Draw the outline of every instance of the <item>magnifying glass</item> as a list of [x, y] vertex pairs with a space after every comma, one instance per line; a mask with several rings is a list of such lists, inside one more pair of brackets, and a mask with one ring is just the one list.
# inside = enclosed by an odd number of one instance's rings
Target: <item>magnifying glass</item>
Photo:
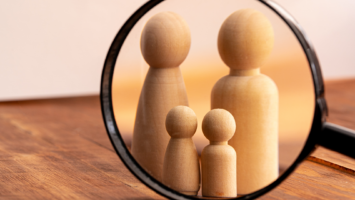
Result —
[[[277, 109], [274, 109], [274, 118], [265, 124], [276, 122], [276, 135], [265, 146], [270, 149], [274, 149], [271, 157], [262, 151], [254, 154], [259, 147], [257, 142], [239, 148], [242, 143], [233, 144], [233, 137], [226, 145], [234, 148], [236, 155], [236, 192], [235, 196], [225, 196], [221, 193], [214, 196], [222, 198], [227, 197], [246, 199], [256, 198], [271, 190], [287, 178], [304, 159], [319, 145], [354, 158], [355, 154], [351, 147], [355, 142], [355, 133], [351, 130], [326, 122], [327, 108], [324, 96], [324, 85], [319, 63], [312, 46], [299, 24], [283, 8], [271, 1], [228, 0], [220, 1], [205, 0], [201, 1], [182, 1], [174, 0], [164, 1], [154, 0], [146, 3], [133, 14], [122, 27], [116, 36], [107, 55], [102, 75], [101, 90], [101, 105], [106, 128], [111, 141], [118, 155], [129, 170], [146, 185], [163, 196], [174, 199], [199, 199], [212, 197], [203, 192], [203, 186], [211, 183], [222, 184], [223, 179], [206, 183], [204, 179], [204, 150], [210, 145], [216, 145], [207, 132], [204, 124], [225, 123], [228, 119], [219, 114], [213, 122], [209, 122], [211, 109], [222, 109], [231, 114], [236, 122], [235, 136], [243, 131], [240, 127], [248, 127], [243, 120], [248, 118], [245, 114], [251, 111], [256, 102], [252, 101], [242, 117], [238, 116], [227, 106], [213, 104], [213, 89], [222, 78], [231, 74], [230, 65], [221, 54], [219, 39], [223, 25], [234, 13], [247, 10], [258, 13], [266, 19], [272, 28], [273, 40], [273, 48], [257, 74], [267, 76], [274, 82], [277, 89]], [[142, 101], [149, 95], [159, 100], [158, 93], [150, 90], [143, 92], [147, 86], [147, 79], [154, 69], [150, 64], [143, 52], [144, 32], [152, 21], [163, 14], [174, 13], [172, 17], [182, 19], [189, 30], [190, 43], [188, 53], [178, 66], [174, 66], [181, 77], [186, 95], [186, 100], [167, 108], [162, 109], [161, 104], [152, 105], [158, 110], [150, 111]], [[190, 138], [197, 155], [198, 174], [198, 190], [192, 193], [180, 191], [163, 180], [164, 155], [159, 161], [153, 159], [158, 154], [165, 155], [170, 141], [173, 137], [167, 130], [166, 117], [175, 106], [186, 106], [193, 111], [179, 112], [183, 116], [172, 115], [173, 122], [193, 116], [188, 122], [195, 121], [197, 125]], [[149, 132], [152, 126], [165, 132], [165, 142], [162, 146], [165, 150], [154, 150], [154, 135], [149, 135], [136, 144], [137, 129], [142, 134], [155, 134]], [[261, 184], [259, 177], [255, 177], [258, 169], [265, 170], [260, 176], [267, 174], [274, 174], [272, 178]], [[141, 115], [155, 116], [161, 109], [164, 111], [159, 123], [148, 117], [141, 119]], [[271, 171], [266, 171], [271, 168], [257, 162], [265, 158], [274, 160]], [[224, 162], [211, 160], [213, 166], [222, 166]], [[173, 23], [171, 36], [180, 31]], [[166, 99], [175, 88], [167, 86]], [[175, 167], [184, 163], [175, 160], [171, 166]], [[156, 26], [168, 27], [159, 20]], [[179, 173], [176, 179], [186, 176], [186, 173]], [[248, 188], [249, 182], [255, 182], [254, 186]], [[250, 135], [252, 128], [245, 128]], [[255, 74], [245, 74], [243, 76], [249, 77]], [[264, 37], [266, 33], [262, 32], [259, 37]], [[252, 118], [259, 114], [251, 114]], [[144, 145], [150, 148], [144, 150]], [[231, 95], [228, 91], [224, 95]], [[256, 126], [262, 122], [257, 121]], [[237, 109], [243, 110], [244, 106]], [[243, 172], [237, 171], [244, 168]]]

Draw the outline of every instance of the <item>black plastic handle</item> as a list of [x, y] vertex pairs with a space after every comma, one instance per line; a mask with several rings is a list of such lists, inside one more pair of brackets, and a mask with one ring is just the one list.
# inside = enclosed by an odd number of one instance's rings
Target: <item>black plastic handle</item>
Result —
[[318, 144], [324, 147], [335, 151], [355, 159], [355, 131], [350, 129], [333, 124], [332, 123], [324, 122], [323, 127], [323, 129], [320, 137], [318, 141]]

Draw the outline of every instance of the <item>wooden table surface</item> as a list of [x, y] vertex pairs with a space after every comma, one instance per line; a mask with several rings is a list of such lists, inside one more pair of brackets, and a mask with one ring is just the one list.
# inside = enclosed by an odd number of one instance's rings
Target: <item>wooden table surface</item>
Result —
[[[9, 102], [0, 102], [0, 199], [164, 199], [139, 181], [127, 170], [114, 151], [106, 133], [102, 118], [98, 96], [85, 97]], [[277, 188], [265, 195], [260, 199], [355, 199], [355, 160], [323, 148], [318, 148], [307, 160], [303, 162], [291, 176]], [[326, 87], [326, 96], [330, 112], [329, 121], [355, 130], [355, 80], [327, 82]]]

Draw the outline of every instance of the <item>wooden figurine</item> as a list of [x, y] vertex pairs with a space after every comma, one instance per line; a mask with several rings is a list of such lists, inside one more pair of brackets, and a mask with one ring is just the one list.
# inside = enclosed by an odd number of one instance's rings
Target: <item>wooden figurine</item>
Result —
[[266, 186], [275, 180], [278, 176], [278, 90], [274, 82], [268, 77], [260, 73], [260, 69], [271, 52], [273, 47], [274, 39], [272, 26], [266, 17], [260, 12], [250, 9], [244, 9], [233, 13], [225, 20], [220, 29], [218, 37], [218, 48], [220, 56], [224, 62], [230, 69], [229, 75], [221, 78], [215, 85], [212, 90], [211, 99], [211, 109], [222, 108], [227, 110], [234, 116], [236, 123], [236, 131], [229, 143], [236, 151], [238, 158], [237, 170], [238, 194], [245, 194], [253, 192]]
[[215, 109], [208, 112], [204, 118], [202, 124], [202, 130], [207, 139], [210, 140], [210, 144], [203, 149], [201, 156], [202, 178], [202, 195], [209, 197], [237, 197], [237, 176], [236, 172], [237, 162], [237, 156], [235, 151], [232, 147], [228, 145], [228, 140], [233, 136], [236, 129], [236, 124], [232, 115], [227, 111], [223, 109]]
[[141, 51], [145, 60], [150, 66], [141, 92], [136, 115], [132, 144], [132, 154], [139, 164], [158, 181], [162, 181], [162, 174], [165, 151], [170, 137], [167, 132], [165, 126], [165, 121], [168, 111], [177, 105], [184, 105], [188, 106], [188, 101], [184, 81], [179, 66], [185, 59], [189, 51], [191, 41], [189, 29], [187, 23], [179, 15], [172, 12], [163, 12], [153, 16], [146, 24], [141, 36]]
[[163, 169], [163, 183], [170, 188], [187, 195], [196, 195], [200, 188], [200, 173], [199, 158], [192, 137], [195, 133], [197, 128], [197, 118], [193, 110], [186, 106], [177, 106], [170, 110], [166, 118], [166, 129], [171, 137], [166, 150]]

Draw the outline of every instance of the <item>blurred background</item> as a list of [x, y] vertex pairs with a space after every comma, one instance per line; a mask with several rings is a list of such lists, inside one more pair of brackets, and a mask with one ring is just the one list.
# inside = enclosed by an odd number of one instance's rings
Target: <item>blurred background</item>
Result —
[[[23, 99], [30, 99], [65, 96], [72, 96], [92, 94], [98, 94], [102, 67], [108, 49], [113, 38], [127, 18], [140, 6], [147, 1], [143, 0], [132, 0], [128, 1], [118, 0], [79, 0], [75, 1], [65, 0], [54, 0], [50, 1], [40, 0], [27, 1], [23, 0], [13, 0], [9, 1], [1, 0], [0, 5], [0, 101]], [[292, 14], [303, 27], [315, 47], [322, 66], [323, 74], [326, 80], [355, 77], [355, 60], [352, 55], [352, 50], [355, 45], [355, 14], [352, 10], [355, 6], [355, 1], [351, 0], [328, 1], [316, 0], [275, 0]], [[193, 0], [202, 4], [203, 1]]]
[[[107, 51], [114, 37], [127, 18], [146, 1], [142, 0], [123, 1], [119, 0], [79, 0], [75, 1], [63, 0], [50, 1], [38, 0], [27, 1], [21, 0], [3, 1], [0, 5], [0, 101], [48, 98], [89, 95], [99, 95], [101, 72]], [[190, 106], [197, 114], [200, 124], [210, 105], [210, 91], [217, 80], [228, 73], [228, 69], [219, 58], [216, 44], [219, 27], [227, 16], [236, 10], [250, 7], [261, 11], [271, 20], [275, 33], [275, 47], [267, 63], [262, 67], [261, 71], [272, 78], [277, 85], [280, 95], [280, 125], [279, 130], [280, 164], [285, 169], [298, 154], [307, 136], [313, 115], [314, 99], [312, 81], [306, 57], [293, 34], [274, 13], [256, 1], [250, 0], [225, 0], [217, 1], [195, 0], [185, 4], [175, 0], [171, 0], [161, 4], [142, 18], [129, 35], [118, 58], [113, 81], [113, 98], [116, 121], [129, 148], [133, 129], [136, 108], [140, 92], [148, 67], [140, 53], [139, 44], [140, 34], [146, 21], [154, 14], [161, 11], [173, 11], [183, 16], [190, 27], [192, 39], [191, 50], [186, 60], [181, 66], [188, 94]], [[353, 11], [355, 0], [326, 1], [316, 0], [276, 0], [279, 4], [292, 14], [301, 25], [314, 45], [322, 67], [323, 75], [326, 81], [351, 78], [355, 78], [355, 60], [352, 55], [352, 48], [355, 44], [355, 25], [355, 15]], [[208, 143], [199, 128], [193, 139], [199, 152]]]

